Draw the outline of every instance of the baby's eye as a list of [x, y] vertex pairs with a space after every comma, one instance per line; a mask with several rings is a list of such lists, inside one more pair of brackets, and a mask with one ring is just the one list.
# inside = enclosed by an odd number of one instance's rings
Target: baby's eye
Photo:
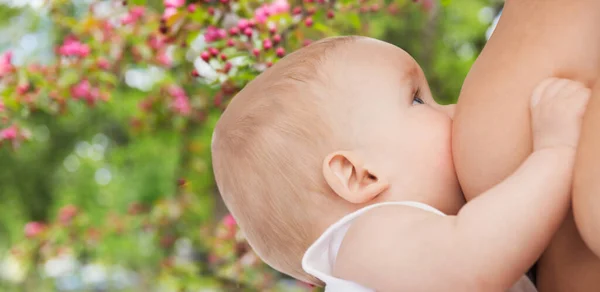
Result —
[[423, 104], [424, 104], [424, 101], [420, 98], [416, 96], [413, 99], [412, 105]]
[[418, 89], [414, 92], [412, 105], [421, 104], [425, 104], [423, 100], [420, 97], [420, 89]]

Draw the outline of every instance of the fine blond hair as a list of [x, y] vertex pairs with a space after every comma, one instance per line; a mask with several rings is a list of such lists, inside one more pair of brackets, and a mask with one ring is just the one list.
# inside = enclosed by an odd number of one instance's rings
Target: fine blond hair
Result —
[[301, 259], [306, 250], [323, 231], [318, 219], [337, 213], [335, 207], [341, 200], [332, 193], [321, 174], [324, 157], [336, 148], [335, 133], [322, 104], [327, 97], [327, 74], [320, 70], [328, 55], [337, 50], [339, 45], [353, 41], [356, 37], [338, 37], [322, 40], [291, 54], [250, 82], [232, 101], [215, 127], [212, 146], [213, 167], [216, 181], [223, 200], [245, 234], [250, 245], [265, 262], [277, 270], [303, 281], [319, 285], [322, 283], [304, 272], [301, 266]]

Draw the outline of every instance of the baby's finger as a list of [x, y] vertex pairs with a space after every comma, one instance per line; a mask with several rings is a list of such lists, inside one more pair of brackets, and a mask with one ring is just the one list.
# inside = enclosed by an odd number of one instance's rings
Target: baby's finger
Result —
[[558, 80], [557, 78], [547, 78], [540, 82], [536, 87], [533, 92], [531, 100], [531, 107], [535, 107], [540, 101], [541, 99], [545, 94], [547, 87]]
[[583, 89], [587, 89], [587, 87], [582, 83], [575, 81], [571, 81], [562, 88], [560, 90], [558, 94], [562, 96], [568, 97], [574, 94], [580, 93], [579, 91]]
[[574, 106], [579, 109], [578, 110], [577, 112], [579, 115], [583, 115], [586, 109], [591, 96], [591, 90], [588, 88], [584, 87], [579, 89], [572, 94], [569, 99], [571, 99], [574, 104]]
[[571, 80], [567, 79], [558, 79], [550, 84], [549, 84], [545, 92], [545, 95], [550, 97], [551, 96], [556, 96], [560, 92], [568, 85], [572, 82]]

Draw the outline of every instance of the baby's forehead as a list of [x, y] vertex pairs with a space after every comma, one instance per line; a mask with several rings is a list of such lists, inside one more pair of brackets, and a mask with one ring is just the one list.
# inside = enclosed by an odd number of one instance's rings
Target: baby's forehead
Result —
[[342, 76], [346, 80], [353, 75], [357, 75], [365, 77], [375, 75], [382, 77], [394, 78], [396, 80], [409, 80], [418, 77], [422, 74], [421, 68], [411, 56], [403, 50], [391, 44], [371, 39], [361, 39], [354, 42], [345, 44], [344, 48], [331, 52], [326, 58], [322, 65], [324, 70], [331, 74]]

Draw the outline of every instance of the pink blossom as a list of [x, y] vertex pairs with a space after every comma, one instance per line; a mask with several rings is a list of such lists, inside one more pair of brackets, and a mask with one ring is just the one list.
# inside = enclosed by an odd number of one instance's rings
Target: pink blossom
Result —
[[8, 51], [1, 56], [0, 57], [0, 77], [2, 77], [8, 73], [12, 71], [13, 67], [11, 60], [12, 60], [12, 51]]
[[11, 140], [16, 139], [18, 135], [18, 131], [17, 127], [14, 125], [0, 131], [0, 140]]
[[164, 46], [165, 42], [163, 37], [159, 35], [152, 35], [149, 39], [149, 44], [153, 49], [158, 50]]
[[90, 95], [91, 87], [89, 81], [84, 79], [80, 83], [76, 85], [71, 88], [71, 93], [75, 99], [85, 98]]
[[114, 26], [111, 22], [107, 21], [105, 21], [102, 25], [102, 40], [106, 40], [110, 39], [113, 35]]
[[186, 96], [176, 96], [178, 97], [174, 97], [173, 102], [172, 100], [171, 106], [175, 112], [182, 115], [186, 115], [190, 114], [191, 110], [191, 108], [188, 97]]
[[26, 224], [24, 228], [24, 232], [26, 237], [30, 238], [34, 237], [38, 235], [45, 229], [45, 225], [43, 223], [37, 222], [30, 222]]
[[71, 88], [71, 93], [74, 99], [83, 99], [87, 101], [89, 105], [94, 105], [96, 101], [102, 97], [98, 88], [93, 88], [89, 82], [89, 81], [84, 79], [79, 83]]
[[189, 6], [188, 4], [187, 10], [188, 8], [188, 12], [193, 13], [196, 11], [197, 7], [195, 4], [190, 4]]
[[146, 9], [142, 6], [136, 6], [131, 9], [130, 12], [123, 16], [122, 20], [121, 18], [121, 24], [126, 25], [134, 23], [140, 19], [144, 14]]
[[100, 92], [98, 88], [91, 88], [90, 92], [85, 98], [89, 105], [94, 105], [97, 100], [101, 98]]
[[253, 29], [250, 27], [246, 27], [243, 32], [246, 36], [251, 37], [253, 34]]
[[275, 0], [271, 5], [271, 9], [273, 9], [274, 14], [278, 14], [288, 12], [290, 8], [290, 5], [288, 1], [286, 0]]
[[267, 20], [270, 14], [269, 13], [265, 8], [264, 6], [257, 9], [256, 10], [254, 15], [254, 19], [259, 23], [265, 23]]
[[268, 50], [272, 48], [272, 41], [269, 39], [265, 39], [263, 42], [263, 48], [266, 50]]
[[172, 60], [170, 56], [164, 51], [160, 53], [159, 53], [157, 57], [157, 61], [161, 64], [167, 67], [170, 67], [172, 64]]
[[182, 87], [175, 85], [168, 87], [168, 92], [171, 96], [176, 97], [186, 97], [186, 94]]
[[28, 92], [30, 88], [30, 84], [29, 83], [25, 83], [23, 84], [19, 84], [21, 85], [17, 86], [16, 90], [18, 94], [22, 95]]
[[223, 222], [224, 225], [229, 228], [233, 228], [236, 227], [237, 223], [233, 216], [230, 214], [229, 214], [224, 217]]
[[287, 12], [291, 8], [287, 0], [276, 0], [270, 4], [265, 4], [255, 10], [254, 16], [254, 20], [259, 23], [265, 23], [269, 16]]
[[168, 19], [177, 13], [177, 9], [175, 8], [169, 7], [164, 10], [162, 18], [164, 19]]
[[180, 86], [174, 85], [168, 88], [168, 93], [173, 97], [172, 101], [170, 105], [175, 112], [184, 115], [188, 115], [191, 111], [191, 106], [189, 102], [189, 99], [184, 90]]
[[5, 106], [3, 102], [1, 100], [0, 103], [0, 112], [3, 112], [5, 110]]
[[136, 6], [131, 9], [130, 13], [138, 19], [144, 15], [145, 11], [145, 7], [143, 6]]
[[225, 38], [227, 34], [226, 30], [217, 28], [213, 26], [209, 26], [206, 31], [204, 35], [206, 42], [211, 42]]
[[185, 4], [185, 0], [164, 0], [163, 2], [165, 6], [165, 7], [176, 8], [183, 6]]
[[136, 17], [131, 13], [126, 13], [121, 19], [121, 23], [122, 25], [126, 25], [134, 23], [136, 21]]
[[100, 58], [99, 60], [98, 58], [97, 64], [98, 68], [105, 70], [108, 70], [110, 68], [110, 64], [108, 60], [104, 58]]
[[76, 206], [72, 205], [67, 205], [65, 206], [59, 210], [59, 220], [62, 224], [66, 224], [70, 222], [77, 214], [78, 213], [78, 209]]
[[237, 26], [238, 26], [240, 30], [243, 30], [249, 27], [249, 21], [246, 19], [240, 19], [238, 22]]
[[90, 49], [88, 45], [82, 43], [75, 39], [69, 38], [67, 38], [59, 49], [59, 53], [64, 56], [72, 56], [85, 57], [90, 54]]

